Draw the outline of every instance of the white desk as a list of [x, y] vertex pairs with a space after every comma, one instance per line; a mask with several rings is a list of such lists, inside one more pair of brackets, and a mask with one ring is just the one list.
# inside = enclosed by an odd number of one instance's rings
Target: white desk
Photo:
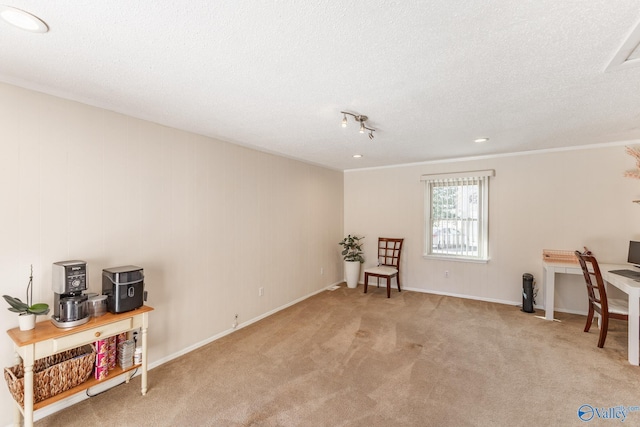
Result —
[[637, 366], [639, 365], [640, 351], [640, 342], [639, 338], [640, 328], [640, 283], [632, 279], [609, 272], [610, 270], [623, 269], [632, 269], [633, 267], [629, 265], [620, 265], [604, 264], [600, 266], [603, 277], [605, 281], [626, 293], [628, 296], [629, 311], [628, 334], [628, 359], [630, 364]]
[[[640, 319], [640, 283], [628, 278], [610, 272], [611, 270], [624, 269], [632, 269], [633, 267], [627, 264], [600, 264], [599, 266], [604, 280], [608, 283], [623, 291], [628, 295], [629, 319]], [[554, 307], [555, 273], [572, 274], [578, 274], [582, 275], [582, 271], [579, 265], [575, 264], [549, 263], [543, 261], [543, 284], [545, 295], [545, 320], [554, 320]], [[628, 359], [629, 363], [636, 366], [640, 366], [640, 342], [639, 338], [640, 330], [640, 321], [630, 321], [628, 324]]]
[[576, 274], [583, 275], [582, 270], [579, 264], [553, 263], [543, 262], [543, 278], [545, 318], [547, 320], [554, 320], [554, 304], [555, 282], [555, 274]]

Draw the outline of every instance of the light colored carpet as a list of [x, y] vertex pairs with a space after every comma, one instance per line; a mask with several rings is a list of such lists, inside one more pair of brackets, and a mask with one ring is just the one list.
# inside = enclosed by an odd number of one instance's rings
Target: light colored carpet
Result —
[[[640, 368], [627, 364], [626, 323], [613, 320], [604, 350], [596, 348], [598, 328], [584, 334], [584, 316], [556, 313], [561, 322], [547, 322], [512, 306], [405, 291], [393, 291], [389, 300], [383, 287], [363, 295], [361, 286], [352, 290], [345, 287], [317, 295], [149, 372], [149, 393], [144, 397], [139, 394], [139, 378], [38, 421], [37, 427], [104, 425], [133, 426], [574, 426], [619, 425], [619, 420], [594, 419], [585, 424], [576, 413], [583, 403], [599, 408], [640, 406]], [[624, 425], [640, 425], [640, 412], [628, 412]]]

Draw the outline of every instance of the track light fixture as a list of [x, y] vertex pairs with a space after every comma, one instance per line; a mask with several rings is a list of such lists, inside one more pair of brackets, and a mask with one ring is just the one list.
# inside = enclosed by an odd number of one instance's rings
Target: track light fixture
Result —
[[369, 139], [374, 139], [373, 131], [374, 133], [375, 129], [366, 126], [365, 123], [369, 118], [365, 115], [357, 115], [349, 112], [341, 111], [341, 114], [343, 114], [342, 127], [347, 127], [347, 115], [354, 117], [354, 120], [360, 124], [359, 132], [362, 133], [369, 131], [368, 135]]

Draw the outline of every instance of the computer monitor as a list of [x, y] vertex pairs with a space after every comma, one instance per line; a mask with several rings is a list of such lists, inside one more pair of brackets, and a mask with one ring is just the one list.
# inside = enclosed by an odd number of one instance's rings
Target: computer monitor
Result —
[[629, 245], [628, 258], [628, 263], [635, 265], [635, 266], [640, 268], [640, 242], [636, 241], [630, 241]]

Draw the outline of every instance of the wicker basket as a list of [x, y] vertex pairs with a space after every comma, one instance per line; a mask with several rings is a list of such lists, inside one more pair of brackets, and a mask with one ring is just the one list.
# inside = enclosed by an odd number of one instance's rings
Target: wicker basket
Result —
[[577, 258], [575, 255], [574, 251], [562, 250], [553, 250], [543, 249], [543, 261], [548, 262], [557, 263], [580, 264]]
[[[92, 345], [85, 346], [65, 351], [51, 356], [36, 360], [34, 364], [34, 403], [42, 401], [72, 388], [84, 382], [91, 376], [95, 361], [96, 353]], [[9, 390], [13, 397], [20, 405], [24, 405], [24, 369], [22, 363], [9, 368], [5, 368], [4, 374]]]

